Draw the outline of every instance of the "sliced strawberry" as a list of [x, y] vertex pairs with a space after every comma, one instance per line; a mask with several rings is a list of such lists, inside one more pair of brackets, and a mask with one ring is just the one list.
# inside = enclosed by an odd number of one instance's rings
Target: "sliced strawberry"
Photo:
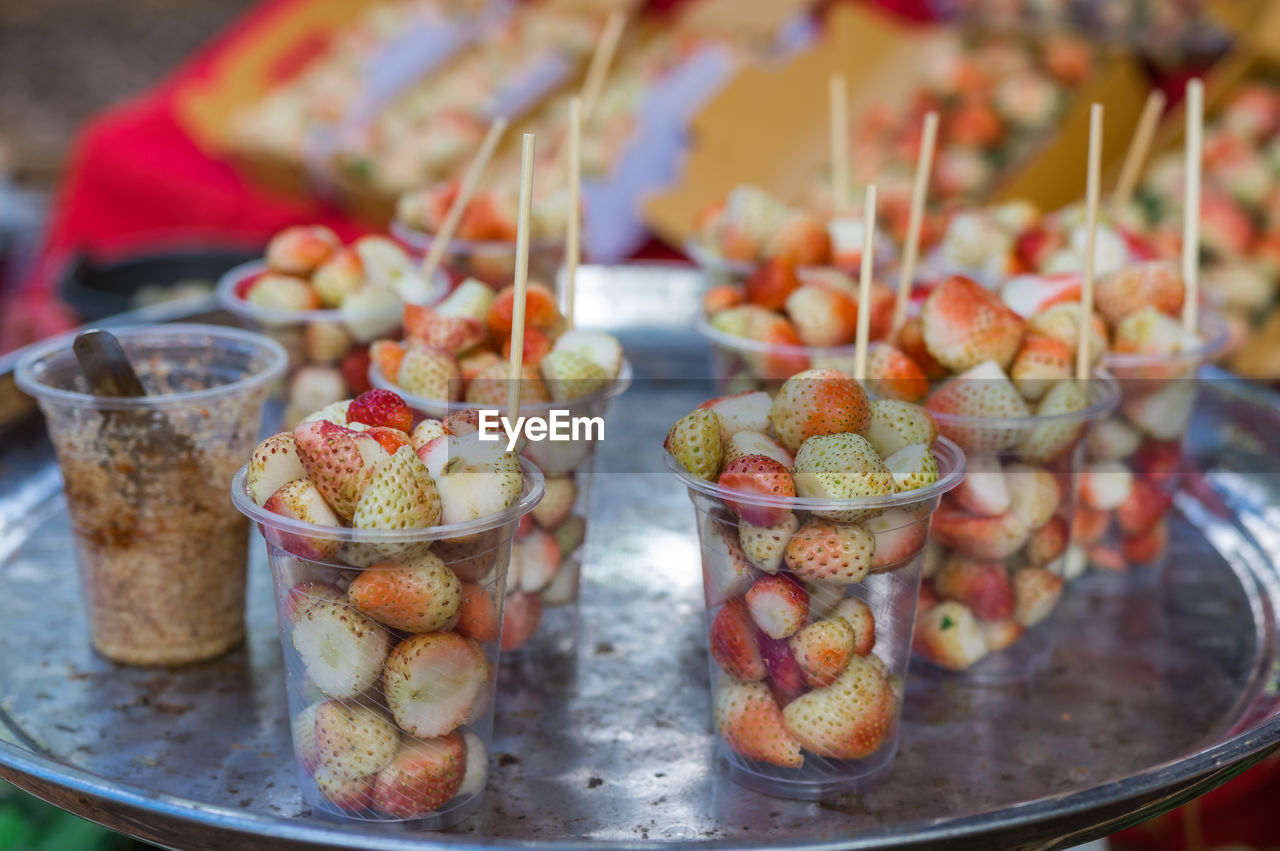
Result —
[[913, 642], [913, 651], [937, 666], [954, 671], [965, 670], [983, 658], [988, 652], [988, 647], [979, 622], [967, 608], [955, 601], [944, 601], [920, 613], [916, 624]]
[[722, 310], [741, 304], [746, 297], [740, 287], [730, 284], [720, 284], [708, 288], [703, 295], [703, 309], [706, 315], [710, 316]]
[[298, 458], [296, 445], [293, 436], [289, 431], [269, 436], [255, 448], [248, 465], [246, 475], [246, 486], [252, 499], [259, 505], [264, 505], [273, 493], [286, 483], [306, 477], [306, 472]]
[[738, 680], [746, 682], [763, 680], [766, 672], [756, 639], [756, 629], [745, 601], [736, 598], [727, 601], [714, 618], [710, 633], [710, 648], [713, 658], [726, 673]]
[[1044, 525], [1032, 531], [1026, 546], [1025, 553], [1028, 561], [1032, 566], [1041, 567], [1047, 566], [1065, 552], [1069, 539], [1069, 526], [1063, 517], [1053, 517]]
[[[722, 488], [749, 496], [760, 496], [778, 498], [793, 498], [796, 494], [795, 483], [789, 470], [776, 460], [762, 455], [745, 455], [736, 458], [725, 466], [717, 482]], [[749, 501], [740, 502], [726, 497], [725, 502], [744, 522], [757, 527], [771, 527], [783, 521], [789, 512], [785, 506], [756, 505]]]
[[411, 636], [396, 646], [388, 656], [383, 677], [384, 696], [397, 724], [405, 731], [420, 738], [441, 736], [472, 720], [475, 712], [485, 699], [485, 684], [489, 679], [489, 663], [479, 644], [448, 631]]
[[775, 639], [783, 639], [798, 631], [808, 617], [808, 594], [799, 582], [785, 574], [759, 576], [747, 593], [745, 599], [753, 620], [764, 633]]
[[934, 513], [932, 527], [937, 540], [943, 545], [979, 559], [1003, 559], [1013, 554], [1027, 541], [1030, 531], [1025, 522], [1012, 512], [992, 517], [973, 515], [952, 508], [942, 507]]
[[980, 628], [988, 650], [992, 652], [997, 652], [1013, 645], [1025, 632], [1025, 628], [1010, 617], [996, 621], [984, 621], [980, 622]]
[[1082, 505], [1076, 505], [1071, 525], [1071, 542], [1087, 546], [1096, 543], [1105, 535], [1110, 525], [1112, 514], [1108, 512], [1095, 510]]
[[1022, 340], [1024, 324], [1022, 319], [1002, 303], [995, 295], [969, 279], [956, 276], [945, 281], [931, 292], [921, 313], [922, 335], [929, 352], [942, 364], [954, 372], [962, 372], [986, 361], [993, 361], [1003, 369], [1009, 366]]
[[369, 358], [385, 379], [391, 381], [395, 380], [405, 353], [405, 347], [401, 343], [388, 340], [379, 340], [371, 344], [368, 350]]
[[294, 433], [299, 459], [319, 492], [339, 516], [349, 519], [353, 516], [356, 506], [379, 466], [390, 457], [374, 438], [325, 420], [299, 424]]
[[761, 630], [757, 635], [757, 641], [766, 671], [770, 690], [780, 705], [784, 705], [799, 694], [804, 691], [805, 684], [800, 667], [794, 657], [786, 639], [774, 639]]
[[366, 429], [365, 433], [376, 440], [389, 455], [393, 455], [402, 447], [412, 447], [411, 439], [405, 432], [397, 429], [379, 426]]
[[1155, 561], [1164, 554], [1167, 545], [1168, 535], [1167, 525], [1162, 519], [1155, 522], [1152, 526], [1139, 534], [1125, 537], [1121, 544], [1121, 554], [1130, 564], [1145, 564]]
[[354, 697], [372, 686], [382, 672], [390, 641], [387, 630], [345, 602], [316, 599], [300, 613], [290, 633], [291, 643], [297, 652], [312, 682], [328, 696], [341, 699]]
[[925, 545], [929, 524], [906, 509], [890, 509], [864, 522], [866, 529], [875, 536], [875, 552], [871, 568], [876, 569], [897, 565], [915, 557]]
[[316, 600], [342, 600], [346, 599], [346, 593], [338, 586], [331, 582], [319, 581], [304, 581], [296, 584], [287, 591], [283, 603], [283, 607], [286, 621], [291, 624], [295, 623], [306, 609]]
[[[264, 503], [263, 508], [273, 513], [320, 527], [342, 525], [341, 521], [333, 511], [310, 479], [304, 477], [284, 484], [273, 493]], [[321, 529], [317, 528], [314, 534], [296, 534], [275, 529], [263, 524], [261, 528], [271, 544], [309, 561], [324, 561], [332, 557], [342, 545], [337, 539], [324, 536]]]
[[1015, 572], [1012, 579], [1015, 602], [1013, 618], [1021, 625], [1029, 629], [1042, 621], [1055, 608], [1062, 593], [1064, 583], [1062, 578], [1043, 568], [1029, 567]]
[[[535, 282], [528, 285], [526, 292], [525, 319], [526, 325], [545, 330], [552, 327], [561, 317], [554, 293], [544, 285]], [[507, 286], [498, 293], [488, 311], [487, 320], [488, 329], [494, 334], [501, 336], [510, 336], [512, 329], [515, 291], [513, 286]]]
[[534, 528], [522, 540], [513, 545], [512, 558], [512, 565], [519, 582], [519, 590], [528, 593], [536, 593], [549, 586], [559, 572], [563, 558], [557, 541], [551, 534], [542, 529]]

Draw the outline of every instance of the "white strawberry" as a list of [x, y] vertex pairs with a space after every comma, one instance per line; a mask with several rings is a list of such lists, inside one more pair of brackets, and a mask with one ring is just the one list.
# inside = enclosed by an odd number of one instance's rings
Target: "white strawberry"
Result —
[[541, 501], [532, 511], [533, 520], [543, 529], [552, 530], [561, 525], [571, 513], [578, 496], [578, 488], [573, 478], [565, 476], [547, 477], [545, 481], [545, 494]]
[[[513, 543], [511, 560], [512, 564], [511, 571], [519, 578], [518, 589], [527, 593], [536, 593], [547, 587], [558, 575], [562, 561], [562, 555], [558, 544], [553, 536], [544, 530], [535, 528], [519, 541]], [[514, 590], [516, 586], [508, 579], [508, 587]]]
[[[896, 479], [866, 439], [857, 434], [841, 433], [814, 436], [804, 442], [796, 456], [793, 472], [797, 494], [802, 497], [836, 500], [847, 500], [895, 493], [897, 489]], [[868, 513], [862, 510], [837, 511], [824, 510], [816, 513], [843, 522], [856, 522]]]
[[852, 651], [858, 656], [868, 656], [872, 651], [876, 642], [876, 622], [872, 611], [866, 603], [855, 597], [846, 597], [836, 606], [834, 614], [851, 626], [853, 637]]
[[938, 427], [924, 409], [917, 405], [895, 400], [882, 399], [871, 402], [869, 416], [862, 433], [881, 457], [885, 459], [899, 450], [911, 444], [931, 445], [938, 436]]
[[716, 688], [714, 712], [716, 729], [734, 751], [747, 758], [786, 767], [797, 768], [804, 764], [800, 746], [787, 730], [782, 715], [767, 686], [758, 682], [743, 683], [724, 678]]
[[474, 719], [474, 714], [484, 701], [484, 685], [489, 679], [488, 661], [482, 648], [473, 641], [448, 631], [411, 636], [395, 647], [387, 657], [383, 680], [384, 696], [397, 724], [404, 730], [419, 738], [441, 736]]
[[565, 401], [585, 397], [604, 389], [609, 383], [612, 377], [603, 367], [576, 351], [565, 350], [548, 352], [539, 363], [539, 368], [552, 399], [556, 401]]
[[819, 756], [841, 759], [865, 758], [878, 750], [892, 734], [896, 718], [897, 700], [888, 678], [876, 665], [865, 657], [855, 656], [831, 686], [815, 689], [795, 699], [784, 708], [783, 714], [787, 729], [805, 750]]
[[793, 513], [788, 512], [780, 522], [772, 526], [758, 527], [745, 522], [741, 523], [738, 529], [741, 550], [752, 565], [770, 574], [775, 573], [780, 565], [788, 542], [799, 526], [799, 522]]
[[311, 480], [331, 507], [344, 519], [350, 519], [362, 494], [379, 466], [390, 458], [388, 454], [374, 437], [322, 420], [298, 425], [293, 434], [299, 459]]
[[378, 339], [388, 337], [401, 325], [402, 299], [393, 289], [365, 285], [347, 295], [338, 309], [346, 328], [357, 343], [366, 344]]
[[1142, 441], [1142, 435], [1118, 417], [1109, 417], [1095, 424], [1086, 440], [1086, 453], [1089, 458], [1101, 460], [1120, 460], [1128, 457], [1138, 450]]
[[405, 739], [393, 759], [375, 778], [372, 803], [376, 809], [394, 818], [407, 819], [424, 816], [442, 807], [455, 797], [462, 784], [467, 761], [463, 736], [455, 733], [440, 737], [421, 739]]
[[952, 495], [959, 505], [972, 512], [986, 516], [994, 516], [1002, 514], [1009, 509], [1010, 497], [1008, 485], [999, 457], [987, 454], [975, 454], [967, 457], [967, 470], [965, 478]]
[[1054, 516], [1061, 501], [1060, 489], [1056, 477], [1042, 467], [1019, 463], [1012, 463], [1004, 470], [1010, 496], [1009, 511], [1021, 519], [1027, 527], [1034, 530], [1044, 526]]
[[463, 388], [460, 369], [454, 355], [443, 348], [410, 342], [401, 361], [394, 382], [405, 392], [427, 399], [454, 400], [461, 398]]
[[1080, 496], [1085, 505], [1098, 511], [1110, 511], [1116, 509], [1128, 498], [1133, 486], [1133, 474], [1123, 462], [1115, 461], [1096, 461], [1086, 465], [1080, 476]]
[[[1042, 423], [1033, 426], [1017, 449], [1018, 458], [1031, 463], [1048, 464], [1060, 458], [1079, 442], [1087, 423], [1078, 419], [1067, 418], [1066, 421]], [[1054, 385], [1040, 401], [1036, 409], [1036, 417], [1052, 417], [1079, 412], [1087, 408], [1089, 401], [1084, 389], [1075, 380], [1063, 380]]]
[[350, 427], [346, 415], [352, 400], [348, 399], [335, 402], [316, 410], [299, 420], [299, 425], [325, 420], [340, 426]]
[[426, 528], [438, 524], [441, 516], [441, 498], [426, 466], [410, 446], [402, 446], [389, 460], [381, 465], [365, 489], [352, 515], [352, 526], [364, 529], [405, 529]]
[[323, 364], [337, 364], [352, 348], [352, 339], [340, 324], [328, 321], [313, 321], [306, 326], [304, 332], [304, 341], [307, 360], [312, 363]]
[[514, 453], [504, 452], [501, 442], [481, 442], [477, 433], [448, 437], [449, 458], [434, 480], [442, 502], [441, 518], [444, 524], [459, 523], [502, 512], [517, 500], [523, 488], [523, 475], [518, 458]]
[[738, 535], [731, 526], [716, 524], [704, 538], [705, 544], [702, 550], [704, 588], [708, 609], [718, 605], [727, 599], [739, 596], [749, 588], [757, 575], [738, 541]]
[[317, 410], [344, 399], [348, 394], [346, 381], [339, 370], [331, 366], [307, 365], [298, 369], [289, 380], [288, 399], [288, 407], [291, 411], [308, 412]]
[[[267, 499], [263, 506], [267, 511], [317, 526], [341, 526], [342, 522], [329, 506], [312, 481], [304, 476], [281, 486]], [[295, 555], [313, 561], [324, 561], [338, 551], [341, 542], [318, 533], [311, 535], [294, 534], [274, 529], [264, 531], [270, 542]]]
[[939, 468], [936, 458], [928, 446], [923, 444], [911, 444], [898, 450], [884, 460], [884, 465], [893, 475], [897, 491], [901, 493], [924, 488], [936, 483], [939, 477]]
[[291, 631], [291, 643], [298, 653], [309, 677], [323, 693], [334, 698], [351, 698], [361, 693], [378, 681], [388, 650], [390, 637], [384, 628], [346, 603], [324, 600], [315, 600], [301, 612]]
[[987, 643], [978, 621], [966, 607], [954, 601], [944, 601], [922, 613], [917, 620], [913, 642], [913, 650], [934, 664], [949, 670], [963, 670], [973, 665], [988, 653]]
[[770, 425], [770, 413], [772, 401], [767, 393], [760, 391], [751, 391], [735, 395], [719, 397], [700, 404], [698, 408], [711, 410], [716, 416], [719, 422], [722, 442], [727, 442], [734, 435], [741, 432], [761, 433], [767, 431]]
[[1012, 580], [1015, 602], [1013, 617], [1015, 621], [1026, 628], [1030, 628], [1041, 622], [1055, 607], [1061, 595], [1064, 583], [1063, 578], [1043, 568], [1029, 567], [1014, 572]]
[[306, 773], [314, 773], [320, 765], [320, 755], [315, 728], [316, 711], [323, 701], [310, 704], [295, 716], [291, 723], [291, 733], [295, 756], [299, 764]]
[[339, 778], [358, 778], [374, 774], [390, 762], [398, 748], [399, 736], [396, 727], [378, 711], [362, 704], [331, 700], [320, 704], [315, 711], [315, 740], [322, 768]]
[[551, 354], [562, 352], [570, 352], [599, 367], [607, 379], [612, 379], [620, 373], [623, 356], [622, 347], [616, 338], [606, 332], [575, 328], [565, 332], [558, 337], [552, 347]]
[[463, 281], [444, 299], [433, 308], [438, 315], [449, 317], [468, 318], [484, 323], [495, 298], [495, 293], [492, 288], [472, 278], [468, 278]]
[[[997, 363], [986, 361], [949, 380], [936, 390], [926, 403], [927, 410], [933, 414], [941, 432], [970, 453], [996, 453], [1017, 445], [1027, 432], [1024, 424], [1001, 425], [998, 420], [1027, 418], [1031, 413], [1021, 395]], [[967, 422], [975, 418], [980, 422]]]
[[538, 467], [547, 476], [552, 477], [568, 475], [578, 469], [590, 456], [595, 447], [594, 440], [579, 439], [566, 441], [551, 440], [531, 441], [521, 450], [522, 454]]
[[338, 809], [348, 813], [360, 813], [368, 809], [372, 802], [372, 797], [374, 776], [346, 777], [332, 771], [326, 767], [322, 767], [313, 775], [317, 790], [324, 799]]
[[456, 793], [457, 797], [464, 798], [483, 791], [488, 775], [488, 752], [482, 739], [473, 732], [468, 731], [463, 734], [463, 738], [466, 754], [466, 760], [463, 781]]
[[416, 451], [434, 439], [445, 434], [445, 430], [442, 422], [435, 419], [427, 418], [418, 423], [410, 434], [411, 444]]
[[789, 639], [788, 645], [806, 683], [814, 687], [828, 686], [838, 678], [855, 654], [855, 630], [843, 617], [834, 617], [809, 624]]
[[1160, 389], [1125, 399], [1122, 403], [1122, 411], [1129, 421], [1147, 435], [1158, 440], [1174, 440], [1185, 432], [1194, 406], [1195, 382], [1188, 380], [1172, 380], [1165, 383]]

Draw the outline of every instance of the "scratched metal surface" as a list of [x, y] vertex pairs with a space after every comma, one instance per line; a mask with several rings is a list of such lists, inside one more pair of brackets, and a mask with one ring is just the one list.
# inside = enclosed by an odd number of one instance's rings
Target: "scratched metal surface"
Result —
[[175, 848], [247, 848], [566, 844], [852, 847], [923, 844], [946, 838], [962, 846], [1049, 847], [1102, 834], [1170, 806], [1255, 761], [1280, 742], [1273, 667], [1280, 536], [1277, 509], [1280, 412], [1275, 397], [1226, 378], [1207, 382], [1192, 438], [1198, 456], [1211, 467], [1193, 495], [1183, 495], [1174, 532], [1175, 557], [1165, 587], [1142, 600], [1067, 599], [1054, 666], [1029, 685], [978, 689], [930, 678], [910, 682], [900, 752], [886, 781], [868, 793], [812, 803], [772, 800], [738, 788], [719, 776], [711, 747], [700, 585], [692, 509], [684, 492], [662, 472], [657, 449], [667, 426], [710, 392], [701, 380], [671, 380], [705, 374], [705, 349], [683, 328], [696, 302], [697, 277], [681, 269], [588, 270], [581, 288], [581, 324], [614, 326], [623, 338], [639, 378], [612, 409], [595, 487], [577, 658], [530, 660], [503, 669], [487, 801], [469, 821], [448, 834], [409, 833], [312, 818], [300, 811], [289, 742], [280, 656], [265, 554], [254, 547], [247, 645], [218, 662], [176, 671], [131, 669], [107, 663], [89, 651], [56, 468], [37, 416], [8, 428], [0, 455], [0, 777], [111, 826]]

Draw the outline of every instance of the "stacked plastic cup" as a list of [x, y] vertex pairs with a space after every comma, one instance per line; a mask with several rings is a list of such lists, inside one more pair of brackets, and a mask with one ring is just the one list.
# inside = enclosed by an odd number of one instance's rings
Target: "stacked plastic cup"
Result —
[[[531, 463], [522, 462], [524, 484], [520, 497], [504, 512], [466, 522], [423, 529], [370, 530], [312, 525], [259, 508], [246, 490], [246, 467], [236, 474], [230, 490], [235, 507], [258, 524], [267, 544], [284, 655], [291, 726], [303, 800], [312, 810], [359, 820], [412, 822], [414, 826], [440, 830], [455, 825], [479, 806], [485, 788], [491, 744], [504, 596], [512, 540], [518, 525], [535, 507], [544, 494], [543, 477]], [[437, 608], [406, 604], [402, 591], [407, 586], [442, 602]]]
[[1120, 403], [1115, 413], [1098, 424], [1088, 443], [1073, 545], [1081, 549], [1072, 560], [1081, 570], [1088, 563], [1089, 573], [1082, 583], [1091, 592], [1112, 594], [1143, 590], [1160, 584], [1167, 561], [1168, 529], [1166, 518], [1184, 470], [1184, 444], [1197, 394], [1197, 375], [1201, 367], [1225, 347], [1228, 336], [1226, 324], [1217, 314], [1200, 313], [1198, 344], [1171, 356], [1108, 353], [1103, 363], [1119, 383]]
[[[597, 448], [605, 433], [609, 401], [629, 388], [633, 373], [630, 363], [624, 358], [618, 377], [607, 386], [591, 394], [561, 402], [521, 403], [520, 415], [552, 423], [554, 417], [565, 421], [570, 440], [520, 441], [519, 454], [539, 468], [546, 480], [547, 499], [516, 532], [507, 587], [507, 606], [514, 612], [503, 635], [503, 651], [515, 651], [526, 647], [536, 655], [559, 655], [576, 650], [578, 631], [578, 601]], [[431, 417], [441, 418], [482, 405], [414, 396], [387, 379], [374, 363], [370, 371], [369, 380], [376, 387], [396, 392], [414, 409]], [[583, 423], [577, 435], [572, 434], [572, 421]], [[495, 417], [506, 413], [501, 409], [493, 411]], [[588, 424], [591, 420], [599, 420], [599, 427]]]
[[914, 646], [915, 654], [932, 668], [959, 673], [969, 681], [998, 683], [1024, 680], [1049, 664], [1055, 645], [1055, 624], [1071, 560], [1079, 555], [1069, 546], [1077, 493], [1089, 431], [1117, 405], [1119, 394], [1115, 380], [1099, 371], [1087, 382], [1061, 381], [1044, 396], [1082, 394], [1079, 403], [1063, 404], [1064, 413], [1021, 417], [981, 417], [953, 415], [929, 410], [941, 432], [964, 450], [969, 466], [964, 482], [944, 497], [934, 517]]
[[[954, 443], [942, 437], [931, 447], [939, 468], [938, 481], [927, 487], [887, 496], [842, 500], [772, 497], [733, 491], [731, 503], [718, 485], [692, 475], [669, 453], [665, 465], [686, 487], [694, 505], [701, 548], [717, 755], [734, 781], [760, 792], [784, 798], [815, 799], [864, 789], [884, 774], [896, 754], [902, 700], [930, 521], [942, 494], [961, 483], [965, 469], [965, 457]], [[864, 539], [874, 556], [861, 566], [837, 577], [811, 575], [803, 560], [783, 556], [794, 546], [812, 544], [823, 529], [845, 529], [852, 524], [862, 528], [851, 534]], [[754, 609], [772, 593], [803, 598], [807, 624], [788, 638], [775, 639], [756, 626]], [[751, 562], [744, 551], [761, 532], [778, 537], [769, 548], [779, 555], [770, 572]], [[827, 632], [853, 633], [853, 653], [839, 669], [826, 648], [849, 644]]]
[[[264, 261], [252, 261], [235, 267], [222, 276], [217, 288], [218, 299], [226, 309], [281, 344], [289, 354], [289, 369], [286, 383], [278, 394], [283, 404], [280, 427], [291, 428], [304, 416], [330, 403], [354, 396], [363, 391], [368, 359], [363, 353], [370, 342], [393, 334], [402, 322], [403, 303], [394, 297], [370, 307], [303, 310], [272, 309], [251, 304], [239, 295], [246, 283], [267, 271]], [[446, 293], [449, 287], [448, 275], [439, 270], [433, 279], [428, 300], [435, 301]]]
[[91, 396], [72, 349], [72, 337], [65, 336], [33, 348], [18, 362], [17, 386], [38, 399], [62, 473], [93, 646], [114, 661], [143, 665], [179, 665], [216, 657], [243, 640], [248, 523], [226, 500], [225, 484], [257, 443], [264, 404], [272, 384], [284, 373], [287, 357], [280, 345], [255, 333], [213, 326], [178, 324], [120, 329], [115, 332], [148, 394], [139, 398]]

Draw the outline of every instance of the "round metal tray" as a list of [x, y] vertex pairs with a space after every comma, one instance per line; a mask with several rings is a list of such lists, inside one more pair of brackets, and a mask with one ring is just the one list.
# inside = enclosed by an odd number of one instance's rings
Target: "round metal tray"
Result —
[[710, 392], [708, 383], [677, 377], [704, 373], [705, 350], [683, 323], [697, 305], [697, 276], [676, 269], [587, 270], [579, 287], [583, 325], [608, 325], [608, 317], [631, 316], [631, 324], [614, 323], [637, 370], [637, 381], [612, 407], [595, 489], [577, 657], [525, 661], [503, 667], [487, 799], [479, 812], [453, 832], [434, 834], [324, 820], [300, 811], [285, 708], [281, 660], [264, 551], [254, 542], [247, 645], [218, 661], [180, 670], [128, 668], [107, 663], [89, 650], [58, 472], [36, 413], [5, 427], [0, 455], [0, 776], [66, 809], [138, 837], [178, 848], [415, 848], [461, 845], [635, 847], [656, 843], [716, 847], [765, 845], [818, 848], [922, 845], [946, 839], [958, 847], [1050, 848], [1103, 835], [1177, 805], [1253, 765], [1280, 742], [1276, 621], [1280, 590], [1280, 476], [1280, 409], [1273, 395], [1226, 377], [1205, 381], [1191, 445], [1208, 472], [1179, 497], [1168, 582], [1146, 597], [1115, 601], [1068, 595], [1054, 665], [1029, 685], [971, 688], [945, 678], [910, 681], [900, 751], [886, 781], [867, 793], [812, 803], [772, 800], [732, 785], [713, 762], [699, 566], [692, 508], [684, 492], [661, 468], [658, 435]]

